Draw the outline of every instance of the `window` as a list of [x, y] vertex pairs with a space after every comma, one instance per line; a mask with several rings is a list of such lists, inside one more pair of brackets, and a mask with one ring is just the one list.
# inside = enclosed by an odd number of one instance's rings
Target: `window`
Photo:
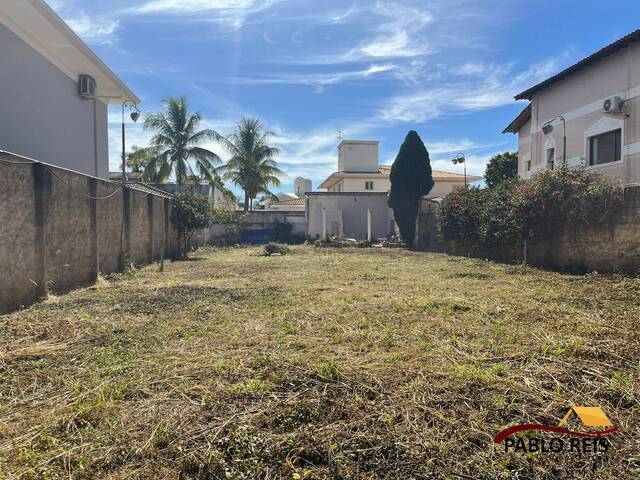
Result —
[[373, 190], [374, 188], [374, 182], [372, 181], [366, 181], [365, 184], [365, 190]]
[[622, 133], [621, 129], [611, 131], [597, 135], [589, 138], [589, 165], [591, 166], [609, 163], [621, 160], [622, 148]]
[[555, 161], [555, 148], [551, 148], [547, 149], [547, 155], [546, 160], [548, 165], [553, 169]]
[[527, 160], [526, 163], [526, 171], [529, 172], [531, 171], [531, 160]]

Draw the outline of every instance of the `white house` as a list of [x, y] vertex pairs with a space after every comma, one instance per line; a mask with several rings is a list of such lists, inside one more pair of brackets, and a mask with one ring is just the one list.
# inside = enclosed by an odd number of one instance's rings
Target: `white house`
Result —
[[[518, 169], [520, 176], [526, 178], [536, 171], [551, 168], [566, 159], [569, 165], [585, 165], [589, 170], [617, 177], [627, 184], [640, 183], [640, 30], [637, 30], [584, 59], [554, 76], [532, 87], [516, 96], [515, 100], [529, 100], [527, 105], [503, 132], [518, 134]], [[565, 125], [566, 129], [566, 151], [565, 146]]]
[[108, 104], [139, 103], [139, 99], [85, 44], [43, 0], [0, 0], [0, 120], [0, 149], [97, 177], [108, 178]]

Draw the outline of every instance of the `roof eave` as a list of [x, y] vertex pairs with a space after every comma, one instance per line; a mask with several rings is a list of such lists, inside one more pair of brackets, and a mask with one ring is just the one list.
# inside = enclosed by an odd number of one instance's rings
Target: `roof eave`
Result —
[[[88, 74], [98, 76], [98, 98], [106, 103], [121, 103], [127, 101], [131, 101], [137, 104], [140, 100], [102, 61], [47, 3], [42, 0], [2, 0], [0, 10], [1, 22], [23, 41], [36, 51], [73, 80], [77, 82], [79, 74]], [[38, 36], [39, 28], [43, 28], [46, 33]]]
[[525, 109], [519, 113], [517, 117], [502, 131], [503, 134], [510, 133], [517, 134], [522, 127], [531, 117], [531, 104], [529, 103]]
[[608, 45], [551, 77], [526, 90], [515, 96], [515, 100], [531, 100], [535, 94], [568, 77], [576, 73], [581, 71], [599, 61], [640, 40], [640, 29], [639, 29]]
[[86, 44], [52, 8], [42, 0], [28, 0], [38, 11], [61, 31], [76, 48], [93, 63], [98, 70], [99, 70], [121, 89], [123, 99], [110, 99], [115, 101], [112, 103], [121, 103], [129, 100], [136, 104], [142, 103], [141, 101], [117, 75], [89, 48]]

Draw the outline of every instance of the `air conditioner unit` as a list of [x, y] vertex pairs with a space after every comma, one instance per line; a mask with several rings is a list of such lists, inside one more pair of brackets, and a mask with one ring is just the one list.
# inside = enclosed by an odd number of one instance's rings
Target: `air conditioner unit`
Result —
[[619, 113], [622, 111], [624, 104], [624, 100], [618, 96], [614, 96], [606, 99], [603, 105], [603, 109], [605, 113]]
[[83, 75], [85, 74], [79, 76], [79, 95], [84, 98], [92, 99], [96, 97], [97, 84], [94, 78], [89, 75]]

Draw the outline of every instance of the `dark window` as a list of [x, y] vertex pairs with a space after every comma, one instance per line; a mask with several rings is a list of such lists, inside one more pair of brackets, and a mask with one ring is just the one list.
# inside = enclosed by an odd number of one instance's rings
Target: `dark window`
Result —
[[365, 184], [365, 190], [373, 190], [374, 188], [374, 182], [372, 181], [366, 181]]
[[621, 160], [622, 148], [622, 140], [621, 129], [618, 129], [589, 138], [589, 165], [597, 165], [609, 163]]
[[553, 168], [555, 161], [555, 148], [549, 148], [551, 149], [547, 149], [547, 164], [551, 166], [551, 168]]

